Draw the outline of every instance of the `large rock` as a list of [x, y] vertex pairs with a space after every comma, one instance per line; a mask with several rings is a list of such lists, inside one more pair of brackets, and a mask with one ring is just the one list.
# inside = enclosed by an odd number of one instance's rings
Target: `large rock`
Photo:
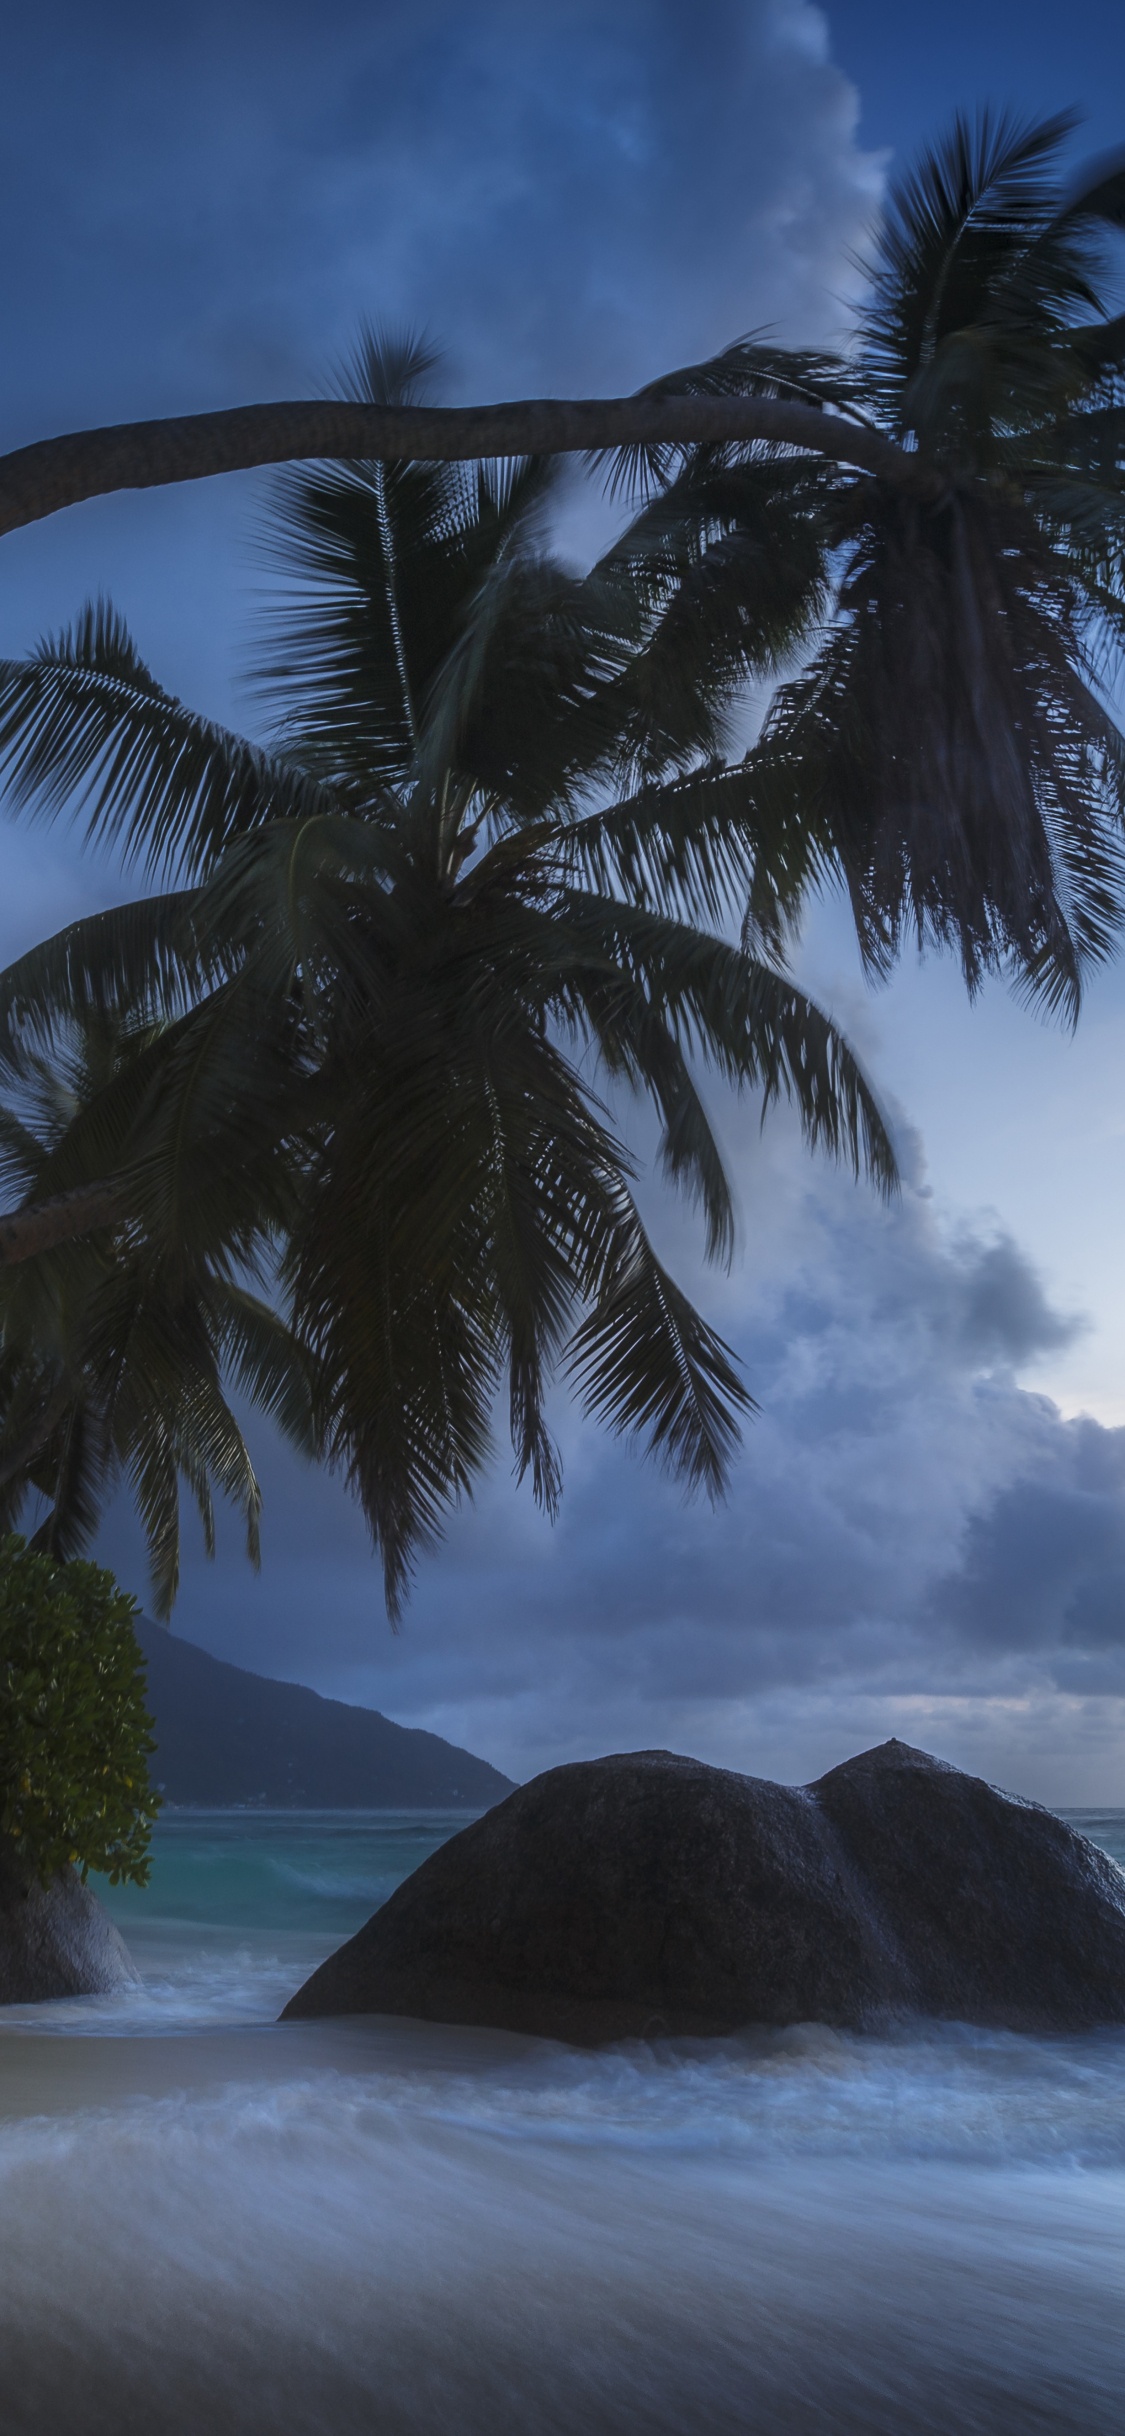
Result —
[[365, 2011], [506, 2028], [588, 2043], [645, 2033], [704, 2034], [805, 2020], [862, 2028], [917, 2012], [1021, 2029], [1072, 2028], [1125, 2020], [1125, 1877], [1103, 1853], [1051, 1814], [893, 1740], [844, 1764], [807, 1789], [782, 1787], [663, 1752], [631, 1754], [555, 1769], [521, 1789], [426, 1860], [358, 1934], [305, 1982], [282, 2019]]
[[58, 1872], [45, 1888], [11, 1850], [5, 1851], [0, 1842], [0, 2004], [29, 2003], [77, 1995], [111, 1993], [136, 1982], [139, 1976], [117, 1929], [90, 1888], [71, 1866]]

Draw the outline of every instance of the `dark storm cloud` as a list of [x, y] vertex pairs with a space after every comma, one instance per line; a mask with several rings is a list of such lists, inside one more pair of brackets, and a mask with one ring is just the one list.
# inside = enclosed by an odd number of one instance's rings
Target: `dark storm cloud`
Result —
[[1003, 1360], [1015, 1365], [1027, 1362], [1034, 1354], [1059, 1349], [1071, 1341], [1081, 1323], [1050, 1308], [1040, 1281], [1013, 1241], [1006, 1236], [994, 1244], [971, 1248], [958, 1283], [962, 1306], [961, 1338], [967, 1352], [982, 1360]]
[[[1125, 1579], [1125, 1433], [1063, 1419], [1049, 1401], [1018, 1386], [1017, 1367], [1061, 1344], [1077, 1323], [1052, 1311], [1029, 1264], [1009, 1238], [943, 1229], [926, 1195], [909, 1189], [891, 1211], [804, 1156], [781, 1122], [755, 1147], [737, 1121], [727, 1124], [743, 1186], [747, 1254], [730, 1280], [708, 1276], [689, 1255], [690, 1227], [666, 1220], [667, 1249], [739, 1352], [760, 1405], [724, 1506], [686, 1505], [659, 1472], [561, 1413], [569, 1476], [561, 1520], [551, 1531], [511, 1486], [505, 1459], [420, 1572], [416, 1596], [399, 1639], [387, 1637], [359, 1524], [329, 1483], [310, 1483], [295, 1501], [289, 1465], [271, 1458], [262, 1579], [190, 1568], [178, 1628], [251, 1665], [270, 1665], [451, 1734], [519, 1773], [591, 1749], [662, 1743], [775, 1773], [807, 1774], [848, 1743], [903, 1729], [1009, 1776], [1024, 1764], [1007, 1710], [1033, 1695], [1050, 1703], [1125, 1687], [1117, 1589]], [[1000, 1703], [999, 1745], [977, 1751], [958, 1703], [983, 1714]], [[1075, 1785], [1079, 1762], [1056, 1714], [1054, 1740]]]
[[1125, 1693], [1125, 1430], [1106, 1430], [1079, 1420], [1066, 1426], [1045, 1462], [998, 1494], [983, 1512], [969, 1518], [959, 1572], [935, 1587], [931, 1613], [975, 1649], [1031, 1653], [1061, 1689]]
[[[871, 220], [879, 178], [855, 143], [856, 94], [828, 57], [824, 18], [799, 0], [551, 0], [458, 7], [450, 0], [203, 1], [189, 10], [74, 3], [8, 15], [0, 109], [0, 305], [6, 335], [0, 389], [4, 446], [95, 422], [316, 391], [368, 316], [425, 325], [447, 347], [446, 395], [464, 397], [635, 385], [671, 364], [775, 318], [797, 337], [837, 326], [849, 257]], [[22, 651], [100, 590], [112, 594], [163, 681], [207, 712], [246, 717], [235, 680], [257, 577], [245, 546], [262, 486], [255, 476], [217, 482], [94, 502], [4, 540], [0, 555], [0, 651]], [[36, 909], [29, 919], [9, 890], [0, 909], [0, 957], [34, 936], [52, 856], [17, 846], [18, 878]], [[59, 883], [59, 919], [107, 893], [90, 865]]]
[[410, 312], [449, 332], [474, 383], [630, 381], [775, 314], [824, 326], [845, 258], [870, 212], [875, 183], [854, 142], [856, 96], [828, 58], [824, 19], [798, 0], [583, 0], [463, 8], [444, 0], [283, 7], [249, 4], [136, 14], [130, 8], [44, 10], [11, 31], [5, 185], [22, 243], [6, 250], [5, 286], [24, 338], [14, 379], [24, 417], [203, 403], [247, 384], [278, 393], [320, 367], [363, 311]]

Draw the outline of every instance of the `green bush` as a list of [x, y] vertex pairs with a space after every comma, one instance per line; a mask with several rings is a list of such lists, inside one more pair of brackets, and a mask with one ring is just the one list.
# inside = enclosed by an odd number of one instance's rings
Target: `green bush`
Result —
[[147, 1760], [155, 1746], [144, 1701], [142, 1662], [134, 1629], [136, 1602], [119, 1588], [111, 1572], [84, 1561], [59, 1562], [29, 1549], [15, 1534], [0, 1540], [0, 1832], [11, 1837], [45, 1883], [66, 1862], [107, 1874], [111, 1882], [147, 1882], [147, 1847], [160, 1800], [149, 1786]]

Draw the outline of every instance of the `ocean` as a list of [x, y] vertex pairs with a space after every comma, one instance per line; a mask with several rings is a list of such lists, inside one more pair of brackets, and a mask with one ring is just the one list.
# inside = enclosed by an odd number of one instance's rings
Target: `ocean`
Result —
[[[130, 1995], [0, 2013], [0, 2417], [6, 2436], [776, 2436], [1120, 2436], [1125, 2424], [1125, 2032], [1045, 2039], [922, 2023], [891, 2038], [847, 2036], [814, 2025], [723, 2040], [640, 2042], [593, 2054], [503, 2034], [367, 2021], [276, 2025], [277, 2010], [309, 1970], [465, 1819], [463, 1813], [169, 1814], [158, 1827], [150, 1888], [106, 1892], [144, 1977]], [[1125, 1812], [1067, 1813], [1125, 1866]]]

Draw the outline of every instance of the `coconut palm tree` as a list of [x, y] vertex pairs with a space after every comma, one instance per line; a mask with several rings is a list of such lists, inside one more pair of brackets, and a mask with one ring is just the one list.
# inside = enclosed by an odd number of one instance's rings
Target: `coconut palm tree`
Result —
[[1125, 319], [1105, 313], [1104, 232], [1125, 225], [1125, 174], [1119, 165], [1061, 193], [1053, 168], [1067, 121], [1021, 129], [985, 120], [974, 132], [963, 124], [895, 195], [860, 336], [863, 400], [932, 473], [932, 498], [913, 507], [855, 498], [840, 521], [844, 557], [838, 625], [800, 681], [777, 700], [765, 752], [767, 770], [800, 763], [819, 799], [871, 959], [885, 965], [905, 931], [957, 943], [970, 987], [986, 969], [1013, 969], [1034, 993], [1075, 1012], [1085, 965], [1106, 954], [1120, 919], [1125, 747], [1103, 690], [1125, 632]]
[[[1125, 226], [1125, 167], [1118, 158], [1064, 186], [1058, 168], [1068, 117], [1023, 126], [985, 113], [974, 127], [964, 120], [891, 193], [849, 353], [833, 360], [746, 343], [661, 385], [662, 392], [788, 398], [849, 419], [898, 452], [898, 471], [735, 448], [633, 452], [624, 469], [646, 477], [660, 507], [705, 519], [719, 495], [731, 530], [739, 528], [738, 484], [749, 483], [746, 529], [756, 527], [762, 476], [789, 489], [777, 504], [823, 548], [821, 603], [811, 590], [802, 666], [780, 686], [739, 779], [724, 772], [716, 788], [742, 788], [742, 818], [758, 838], [787, 839], [790, 887], [842, 880], [868, 970], [885, 974], [908, 938], [956, 950], [970, 991], [994, 971], [1073, 1019], [1086, 970], [1112, 950], [1122, 917], [1125, 744], [1109, 703], [1125, 626], [1125, 315], [1113, 315], [1108, 239]], [[697, 652], [730, 630], [746, 581], [738, 561], [717, 562], [708, 598], [697, 602]]]
[[[311, 1364], [272, 1306], [232, 1272], [228, 1246], [215, 1258], [157, 1256], [142, 1227], [123, 1223], [0, 1274], [0, 1529], [13, 1530], [32, 1499], [42, 1511], [31, 1545], [64, 1559], [89, 1545], [114, 1489], [127, 1482], [147, 1533], [155, 1612], [167, 1616], [178, 1588], [181, 1481], [194, 1499], [209, 1553], [214, 1551], [214, 1491], [224, 1494], [242, 1515], [251, 1561], [258, 1563], [260, 1494], [244, 1436], [223, 1388], [224, 1375], [273, 1415], [293, 1444], [313, 1452]], [[66, 1041], [55, 1036], [49, 1057], [24, 1040], [16, 1105], [0, 1107], [0, 1167], [8, 1190], [40, 1198], [53, 1162], [80, 1133], [84, 1117], [151, 1044], [143, 1033], [93, 1016]]]
[[[107, 607], [0, 673], [0, 741], [13, 791], [49, 812], [84, 796], [91, 827], [179, 885], [68, 929], [0, 979], [0, 1065], [92, 1018], [126, 1027], [139, 1045], [77, 1114], [36, 1183], [50, 1214], [87, 1194], [83, 1228], [117, 1222], [153, 1262], [223, 1270], [273, 1260], [286, 1317], [311, 1366], [316, 1445], [358, 1493], [381, 1553], [392, 1614], [420, 1548], [487, 1459], [495, 1399], [506, 1395], [517, 1468], [552, 1509], [561, 1478], [545, 1410], [551, 1379], [562, 1372], [590, 1409], [712, 1494], [719, 1492], [748, 1399], [729, 1352], [675, 1285], [653, 1249], [633, 1191], [635, 1165], [604, 1096], [643, 1095], [657, 1114], [659, 1165], [701, 1204], [709, 1253], [730, 1255], [731, 1194], [696, 1076], [703, 1065], [762, 1100], [793, 1099], [807, 1137], [890, 1188], [894, 1157], [874, 1099], [844, 1040], [777, 962], [716, 930], [718, 911], [756, 886], [775, 926], [786, 898], [785, 854], [760, 850], [740, 817], [703, 795], [744, 672], [777, 667], [822, 580], [816, 535], [684, 673], [675, 633], [684, 598], [704, 577], [696, 515], [656, 509], [585, 578], [558, 564], [543, 539], [552, 469], [374, 462], [283, 478], [268, 543], [290, 593], [275, 611], [256, 677], [271, 719], [264, 749], [202, 720], [164, 693]], [[410, 399], [427, 370], [419, 350], [367, 342], [353, 378], [368, 399]], [[744, 486], [731, 555], [751, 551]], [[764, 485], [759, 546], [774, 509]]]

